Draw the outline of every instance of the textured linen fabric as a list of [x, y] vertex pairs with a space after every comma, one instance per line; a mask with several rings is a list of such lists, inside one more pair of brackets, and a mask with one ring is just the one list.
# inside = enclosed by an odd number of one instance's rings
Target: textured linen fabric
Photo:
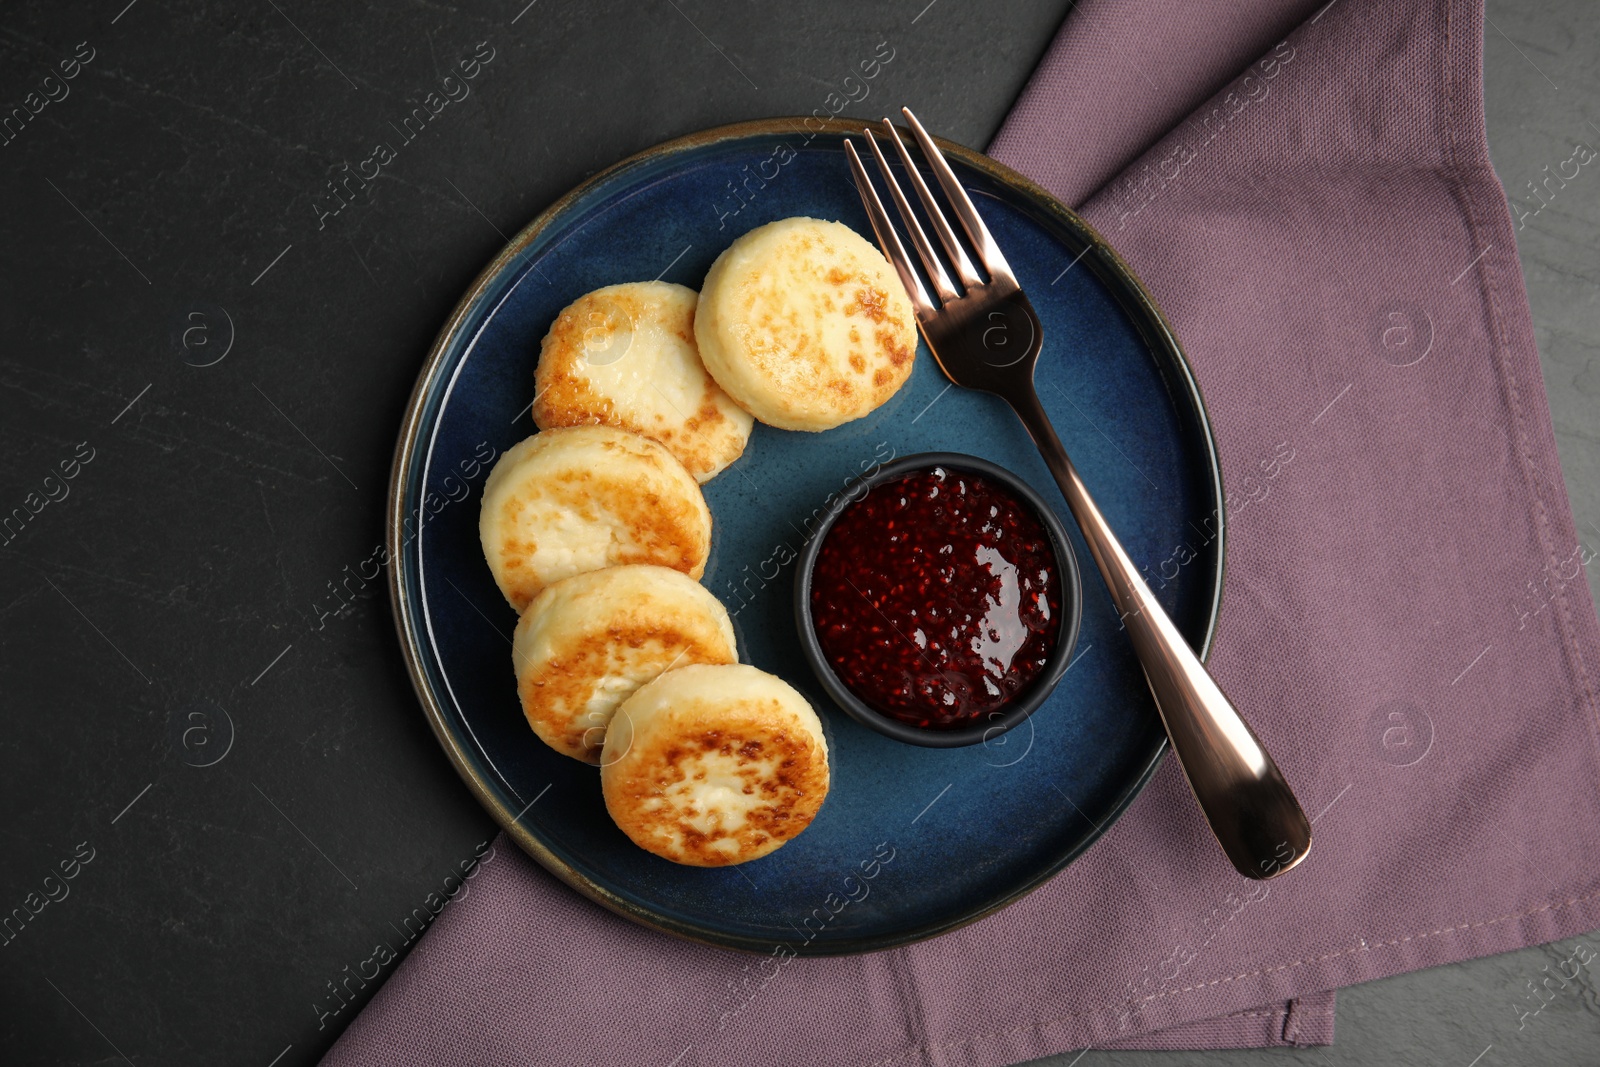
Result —
[[[1170, 758], [1129, 812], [1079, 861], [1013, 907], [946, 936], [890, 952], [761, 968], [754, 958], [672, 940], [615, 918], [562, 886], [506, 844], [338, 1041], [325, 1063], [355, 1065], [619, 1064], [993, 1067], [1087, 1046], [1198, 1047], [1329, 1042], [1333, 988], [1600, 928], [1600, 634], [1559, 469], [1507, 204], [1488, 162], [1481, 108], [1482, 1], [1337, 0], [1277, 38], [1290, 5], [1211, 0], [1184, 5], [1084, 0], [992, 149], [1085, 211], [1152, 289], [1191, 358], [1215, 424], [1229, 499], [1228, 568], [1213, 670], [1274, 753], [1315, 821], [1316, 846], [1302, 867], [1274, 883], [1246, 883], [1224, 861]], [[1191, 112], [1232, 64], [1235, 78]]]

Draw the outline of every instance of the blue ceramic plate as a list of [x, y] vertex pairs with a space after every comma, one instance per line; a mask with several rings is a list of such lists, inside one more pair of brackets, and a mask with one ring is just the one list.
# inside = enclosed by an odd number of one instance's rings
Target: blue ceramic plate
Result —
[[[596, 769], [550, 751], [527, 728], [515, 690], [509, 642], [517, 619], [497, 590], [478, 545], [479, 492], [494, 457], [536, 430], [528, 414], [539, 341], [563, 306], [600, 285], [657, 278], [697, 287], [715, 257], [738, 235], [774, 219], [802, 215], [841, 221], [872, 238], [841, 148], [854, 123], [766, 120], [673, 140], [593, 177], [529, 225], [475, 282], [440, 335], [414, 392], [396, 452], [389, 517], [391, 588], [402, 644], [424, 709], [452, 761], [493, 817], [539, 863], [602, 905], [665, 932], [735, 948], [820, 954], [875, 950], [931, 936], [993, 912], [1043, 882], [1091, 844], [1140, 791], [1165, 748], [1164, 732], [1117, 616], [1049, 474], [1019, 423], [996, 398], [950, 387], [924, 348], [908, 383], [872, 416], [819, 435], [757, 428], [742, 459], [704, 487], [716, 527], [705, 584], [732, 612], [743, 659], [793, 683], [819, 710], [832, 754], [832, 791], [811, 827], [776, 853], [734, 869], [680, 867], [635, 848], [609, 820]], [[792, 568], [811, 514], [854, 475], [891, 457], [930, 449], [972, 453], [1010, 468], [1036, 487], [1064, 515], [1084, 570], [1084, 608], [1076, 658], [1054, 696], [1021, 727], [992, 744], [956, 749], [913, 748], [861, 727], [828, 701], [808, 670], [793, 629]], [[1191, 645], [1208, 650], [1221, 587], [1220, 475], [1203, 403], [1177, 344], [1132, 273], [1085, 223], [1026, 179], [971, 151], [945, 144], [1045, 325], [1038, 389], [1056, 427], [1102, 508]]]

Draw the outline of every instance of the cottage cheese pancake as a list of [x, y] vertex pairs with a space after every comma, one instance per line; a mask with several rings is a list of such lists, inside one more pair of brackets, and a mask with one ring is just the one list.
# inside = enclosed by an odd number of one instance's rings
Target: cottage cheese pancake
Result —
[[698, 582], [677, 570], [653, 565], [630, 565], [607, 568], [567, 577], [546, 587], [523, 613], [515, 634], [513, 656], [522, 708], [536, 735], [559, 752], [590, 763], [599, 763], [606, 727], [619, 703], [670, 668], [700, 663], [727, 664], [738, 662], [734, 634], [726, 608]]
[[703, 574], [710, 547], [711, 515], [694, 479], [665, 447], [645, 438], [607, 425], [548, 429], [515, 445], [500, 458], [486, 481], [480, 515], [480, 541], [495, 581], [513, 608], [521, 612], [547, 585], [576, 574], [622, 564], [649, 563], [670, 567], [697, 579]]
[[608, 811], [624, 833], [640, 847], [674, 862], [706, 868], [741, 863], [770, 853], [807, 828], [821, 806], [829, 788], [828, 753], [820, 721], [805, 699], [784, 681], [746, 664], [688, 666], [669, 671], [641, 688], [618, 708], [607, 731], [601, 763], [602, 790]]
[[741, 456], [752, 429], [752, 417], [729, 397], [705, 371], [693, 335], [698, 294], [683, 286], [660, 282], [641, 282], [609, 286], [584, 295], [563, 310], [544, 338], [535, 378], [534, 422], [542, 428], [604, 423], [646, 436], [666, 446], [702, 484]]
[[873, 245], [844, 224], [793, 217], [764, 225], [740, 237], [715, 261], [704, 282], [694, 327], [700, 355], [708, 372], [731, 397], [761, 421], [784, 429], [821, 431], [864, 416], [888, 400], [911, 374], [918, 335], [911, 305], [892, 267]]

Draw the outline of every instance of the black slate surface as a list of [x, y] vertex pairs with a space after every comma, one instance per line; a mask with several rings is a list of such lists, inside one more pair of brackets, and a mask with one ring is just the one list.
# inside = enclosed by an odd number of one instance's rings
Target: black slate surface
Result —
[[[401, 407], [433, 337], [462, 291], [505, 238], [594, 170], [669, 137], [730, 121], [827, 109], [857, 62], [887, 41], [895, 57], [850, 112], [875, 114], [912, 101], [929, 125], [966, 144], [985, 145], [1069, 8], [1069, 0], [991, 5], [961, 0], [763, 4], [713, 0], [410, 2], [364, 7], [281, 0], [232, 5], [113, 0], [92, 5], [12, 4], [0, 15], [0, 117], [25, 109], [0, 135], [0, 721], [0, 912], [38, 910], [0, 935], [0, 1062], [7, 1064], [313, 1064], [354, 1012], [330, 992], [478, 849], [492, 830], [433, 742], [405, 679], [380, 578], [367, 581]], [[1547, 957], [1534, 950], [1365, 987], [1345, 997], [1341, 1048], [1254, 1056], [1355, 1063], [1344, 1048], [1400, 1062], [1465, 1062], [1487, 1038], [1533, 1062], [1596, 1062], [1593, 986], [1549, 1008], [1531, 1036], [1513, 1031], [1511, 1008]], [[1504, 137], [1537, 154], [1593, 111], [1595, 14], [1578, 0], [1536, 14], [1490, 6], [1511, 37], [1489, 41], [1491, 111], [1508, 99]], [[1593, 337], [1596, 193], [1575, 191], [1571, 210], [1588, 226], [1574, 247], [1554, 230], [1529, 276], [1552, 384], [1568, 472], [1596, 470]], [[1091, 1054], [1091, 1063], [1226, 1063], [1237, 1055]], [[327, 186], [362, 171], [380, 141], [395, 147], [375, 180], [347, 182], [347, 206]], [[1516, 56], [1530, 51], [1568, 84], [1552, 98]], [[1573, 485], [1580, 525], [1596, 516], [1594, 490]]]

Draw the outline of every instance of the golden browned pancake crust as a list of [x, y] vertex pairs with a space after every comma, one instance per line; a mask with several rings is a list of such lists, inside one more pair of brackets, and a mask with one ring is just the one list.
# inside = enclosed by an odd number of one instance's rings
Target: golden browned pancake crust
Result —
[[711, 867], [742, 863], [770, 853], [807, 828], [819, 810], [830, 786], [827, 749], [819, 721], [803, 697], [781, 680], [746, 664], [690, 667], [670, 671], [643, 687], [620, 706], [609, 727], [602, 757], [602, 787], [608, 811], [625, 834], [642, 848], [680, 864]]
[[595, 424], [613, 425], [650, 438], [666, 446], [702, 484], [742, 455], [752, 428], [752, 418], [709, 377], [698, 355], [694, 334], [697, 293], [685, 287], [661, 281], [612, 285], [582, 296], [562, 311], [543, 340], [535, 379], [534, 422], [541, 428]]
[[677, 569], [697, 579], [703, 575], [710, 548], [711, 516], [695, 480], [663, 446], [634, 434], [604, 425], [549, 429], [512, 447], [499, 460], [485, 483], [480, 520], [481, 543], [495, 580], [513, 608], [521, 612], [546, 585], [574, 574], [621, 564], [652, 563]]
[[606, 728], [617, 706], [641, 686], [670, 668], [700, 663], [725, 664], [737, 662], [734, 633], [726, 608], [700, 584], [678, 571], [650, 564], [606, 568], [565, 578], [545, 588], [523, 614], [516, 631], [513, 654], [522, 708], [535, 734], [560, 753], [598, 764]]
[[731, 397], [761, 421], [784, 429], [821, 431], [864, 416], [886, 402], [911, 375], [918, 335], [911, 305], [895, 272], [877, 249], [847, 225], [807, 218], [792, 218], [769, 223], [740, 237], [715, 261], [704, 282], [694, 327], [700, 355], [708, 372]]

